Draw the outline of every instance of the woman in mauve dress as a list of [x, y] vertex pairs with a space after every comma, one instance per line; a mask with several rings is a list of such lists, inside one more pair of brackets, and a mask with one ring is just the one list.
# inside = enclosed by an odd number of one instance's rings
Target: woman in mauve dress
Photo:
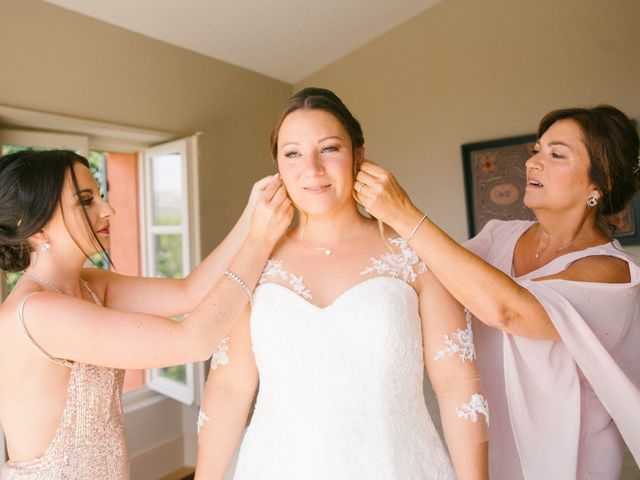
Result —
[[640, 177], [639, 142], [633, 123], [618, 109], [605, 105], [589, 109], [579, 108], [552, 111], [540, 123], [536, 145], [526, 164], [527, 183], [524, 203], [535, 212], [537, 221], [490, 221], [478, 235], [461, 247], [418, 210], [391, 174], [373, 163], [364, 163], [355, 186], [359, 201], [373, 214], [404, 236], [416, 228], [411, 245], [446, 289], [475, 315], [478, 361], [486, 394], [492, 409], [489, 436], [490, 478], [495, 480], [540, 479], [619, 479], [625, 442], [638, 463], [640, 458], [640, 269], [613, 238], [605, 217], [621, 211], [637, 192]]

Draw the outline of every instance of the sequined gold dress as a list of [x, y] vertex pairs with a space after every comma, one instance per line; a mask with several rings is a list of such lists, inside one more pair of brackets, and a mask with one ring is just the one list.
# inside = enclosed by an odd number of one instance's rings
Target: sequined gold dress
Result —
[[[26, 328], [22, 316], [22, 310], [30, 295], [22, 300], [18, 308], [18, 319], [25, 337], [37, 351], [56, 363], [71, 368], [67, 392], [67, 398], [60, 421], [53, 439], [43, 454], [37, 458], [25, 461], [9, 461], [5, 463], [2, 473], [3, 480], [80, 480], [116, 480], [129, 479], [129, 464], [124, 431], [124, 419], [121, 400], [124, 371], [64, 360], [50, 356], [33, 340]], [[82, 283], [98, 304], [98, 299], [87, 285]]]

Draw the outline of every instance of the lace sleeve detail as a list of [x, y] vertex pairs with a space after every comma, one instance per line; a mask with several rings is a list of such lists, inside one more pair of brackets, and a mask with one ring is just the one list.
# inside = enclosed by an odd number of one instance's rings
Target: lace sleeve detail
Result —
[[200, 408], [197, 421], [196, 423], [197, 429], [197, 434], [199, 434], [201, 429], [204, 424], [210, 420], [210, 419], [206, 413], [202, 408]]
[[476, 424], [479, 418], [478, 415], [481, 414], [485, 416], [487, 426], [489, 426], [489, 409], [488, 402], [484, 397], [484, 396], [478, 393], [474, 393], [468, 403], [464, 403], [461, 408], [456, 408], [457, 417], [467, 420], [467, 419]]
[[[427, 330], [424, 341], [425, 359], [431, 382], [438, 399], [443, 427], [451, 449], [464, 451], [464, 445], [487, 441], [489, 410], [482, 386], [476, 361], [476, 354], [473, 341], [472, 314], [453, 301], [443, 288], [439, 286], [440, 290], [425, 291], [427, 305], [437, 305], [424, 320]], [[478, 421], [483, 414], [488, 422]]]
[[306, 300], [310, 301], [313, 298], [310, 291], [305, 287], [302, 276], [297, 276], [290, 273], [285, 270], [282, 265], [283, 264], [282, 260], [273, 259], [269, 259], [262, 273], [258, 282], [259, 285], [267, 282], [268, 278], [270, 277], [279, 279], [287, 283], [294, 292]]
[[434, 359], [439, 360], [447, 356], [453, 356], [457, 354], [462, 361], [470, 360], [474, 361], [476, 357], [475, 347], [473, 341], [472, 319], [470, 311], [465, 308], [466, 325], [466, 329], [458, 329], [450, 336], [445, 334], [444, 337], [445, 349], [437, 351]]
[[361, 272], [361, 276], [373, 273], [390, 276], [393, 278], [400, 278], [409, 283], [414, 282], [419, 274], [425, 273], [427, 270], [426, 264], [422, 261], [414, 250], [410, 248], [406, 239], [398, 237], [399, 238], [389, 238], [388, 240], [391, 245], [398, 247], [399, 252], [389, 253], [382, 255], [379, 258], [371, 257], [372, 265]]
[[211, 369], [214, 370], [220, 365], [226, 365], [229, 363], [229, 359], [228, 352], [229, 348], [227, 342], [229, 337], [226, 337], [219, 345], [216, 351], [212, 354], [210, 366]]

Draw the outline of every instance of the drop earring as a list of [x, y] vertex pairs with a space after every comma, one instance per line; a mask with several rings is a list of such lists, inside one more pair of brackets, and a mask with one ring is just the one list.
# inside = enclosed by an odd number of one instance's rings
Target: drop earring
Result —
[[592, 208], [596, 206], [597, 204], [597, 200], [595, 196], [591, 196], [587, 201], [587, 205]]

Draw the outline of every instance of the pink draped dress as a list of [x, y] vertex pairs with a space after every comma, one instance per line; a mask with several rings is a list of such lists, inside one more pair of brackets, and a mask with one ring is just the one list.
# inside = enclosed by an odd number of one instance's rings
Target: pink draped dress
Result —
[[[640, 269], [622, 249], [617, 241], [560, 256], [537, 270], [519, 277], [513, 274], [513, 253], [517, 240], [534, 223], [527, 221], [501, 221], [493, 220], [475, 237], [464, 244], [468, 249], [513, 278], [539, 300], [559, 333], [561, 340], [539, 340], [509, 335], [475, 321], [478, 364], [492, 416], [489, 432], [490, 479], [496, 480], [543, 479], [547, 480], [576, 479], [611, 480], [619, 478], [625, 442], [636, 460], [640, 463]], [[580, 258], [594, 255], [612, 256], [628, 262], [632, 282], [623, 284], [610, 284], [556, 280], [535, 281], [536, 278], [559, 273]]]

